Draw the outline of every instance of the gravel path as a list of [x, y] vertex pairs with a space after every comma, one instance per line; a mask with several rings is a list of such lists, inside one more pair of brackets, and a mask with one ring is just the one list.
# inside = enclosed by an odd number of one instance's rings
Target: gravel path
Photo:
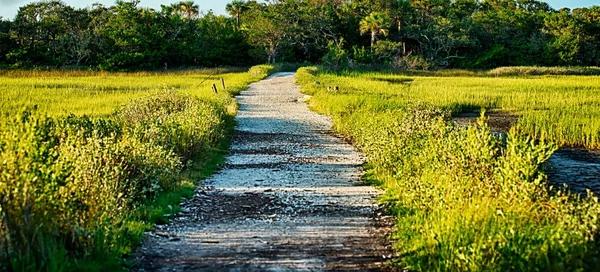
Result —
[[231, 154], [222, 170], [204, 183], [205, 187], [199, 188], [194, 198], [184, 203], [182, 214], [176, 217], [170, 225], [158, 226], [155, 231], [147, 234], [147, 238], [136, 254], [135, 259], [139, 266], [139, 271], [312, 271], [380, 271], [391, 252], [384, 236], [390, 227], [384, 217], [378, 216], [375, 201], [379, 193], [374, 187], [360, 185], [362, 157], [352, 146], [331, 135], [329, 119], [312, 112], [308, 109], [291, 73], [280, 73], [252, 85], [237, 98], [239, 103], [238, 126], [233, 140]]

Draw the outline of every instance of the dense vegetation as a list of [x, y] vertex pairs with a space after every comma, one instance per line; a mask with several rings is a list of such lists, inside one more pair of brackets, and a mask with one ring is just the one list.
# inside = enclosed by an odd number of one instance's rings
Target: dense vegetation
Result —
[[[198, 176], [207, 175], [221, 157], [236, 106], [231, 96], [274, 70], [272, 66], [254, 66], [248, 73], [238, 69], [189, 69], [202, 66], [245, 66], [267, 62], [321, 62], [329, 71], [303, 67], [296, 77], [306, 93], [313, 95], [311, 107], [333, 117], [337, 131], [350, 137], [369, 157], [369, 178], [386, 188], [384, 200], [399, 219], [396, 234], [401, 266], [416, 270], [475, 270], [479, 271], [534, 270], [563, 271], [600, 269], [598, 231], [600, 206], [596, 197], [580, 197], [549, 187], [542, 165], [560, 144], [600, 149], [600, 68], [585, 66], [600, 66], [600, 7], [553, 10], [546, 3], [533, 0], [316, 0], [234, 1], [226, 6], [230, 17], [201, 12], [199, 5], [189, 1], [161, 6], [160, 10], [139, 7], [139, 1], [118, 1], [113, 5], [77, 9], [59, 1], [42, 1], [22, 6], [13, 20], [0, 19], [0, 66], [8, 69], [0, 71], [0, 251], [0, 270], [102, 270], [122, 264], [121, 256], [128, 254], [153, 222], [167, 220], [163, 214], [177, 212], [176, 203], [192, 191]], [[448, 121], [454, 113], [485, 108], [520, 116], [505, 142], [495, 137], [482, 119], [478, 126], [461, 128]], [[405, 70], [402, 74], [379, 72], [349, 72], [350, 68]], [[494, 70], [443, 70], [435, 72], [415, 71], [451, 67]], [[578, 66], [562, 68], [525, 67], [525, 65]], [[43, 68], [80, 68], [53, 72]], [[152, 70], [156, 72], [125, 73], [130, 70]], [[228, 89], [221, 89], [219, 79], [224, 78]], [[209, 88], [215, 83], [220, 87], [216, 94]], [[495, 68], [516, 65], [524, 67]]]
[[[450, 70], [422, 73], [408, 72], [403, 74], [380, 72], [359, 72], [321, 73], [318, 80], [327, 82], [331, 86], [340, 86], [340, 91], [332, 98], [331, 104], [337, 104], [339, 99], [350, 99], [354, 101], [368, 101], [370, 96], [377, 95], [385, 97], [387, 102], [382, 106], [400, 104], [406, 101], [416, 101], [427, 102], [446, 110], [452, 115], [465, 111], [477, 111], [482, 108], [519, 116], [519, 133], [539, 139], [550, 140], [561, 145], [599, 149], [600, 142], [600, 76], [514, 76], [515, 72], [523, 74], [527, 71], [531, 73], [585, 73], [584, 69], [529, 69], [516, 67], [511, 69], [505, 68], [476, 73]], [[373, 107], [366, 102], [359, 107]], [[597, 69], [588, 69], [589, 73], [597, 73]]]
[[295, 62], [317, 62], [322, 59], [336, 67], [384, 65], [395, 68], [426, 69], [441, 67], [481, 68], [516, 65], [600, 65], [600, 7], [554, 10], [543, 2], [532, 0], [393, 0], [356, 0], [350, 1], [328, 0], [248, 2], [236, 0], [226, 6], [231, 17], [201, 12], [200, 7], [189, 1], [166, 5], [157, 10], [138, 7], [138, 1], [128, 2], [119, 0], [111, 7], [96, 4], [86, 9], [75, 9], [59, 1], [30, 3], [20, 8], [14, 20], [0, 20], [0, 62], [11, 67], [54, 66], [58, 67], [68, 65], [93, 67], [108, 70], [139, 69], [157, 69], [185, 66], [247, 65], [255, 63], [282, 61]]
[[[335, 130], [351, 138], [368, 157], [368, 179], [381, 185], [386, 191], [383, 200], [397, 217], [396, 246], [400, 254], [398, 266], [418, 271], [593, 271], [600, 269], [598, 235], [600, 205], [596, 196], [582, 197], [551, 188], [543, 171], [543, 164], [557, 148], [556, 144], [526, 136], [520, 123], [511, 130], [505, 141], [495, 137], [482, 118], [477, 126], [462, 128], [449, 121], [450, 114], [474, 106], [531, 112], [536, 115], [536, 108], [548, 107], [551, 114], [555, 114], [554, 105], [564, 103], [578, 104], [579, 94], [592, 103], [597, 103], [598, 78], [564, 77], [535, 77], [525, 78], [503, 77], [436, 77], [434, 73], [426, 77], [393, 75], [373, 72], [337, 73], [325, 72], [316, 68], [301, 68], [296, 77], [305, 92], [314, 96], [310, 103], [315, 110], [333, 116]], [[582, 124], [589, 122], [587, 113], [575, 111], [566, 105], [575, 114], [581, 114]], [[553, 122], [569, 128], [571, 123], [559, 118]], [[546, 115], [542, 113], [539, 118], [547, 123]], [[339, 91], [328, 87], [339, 86]]]
[[[199, 176], [208, 174], [222, 156], [233, 122], [236, 106], [231, 96], [247, 87], [249, 82], [265, 77], [271, 67], [255, 67], [250, 72], [222, 74], [213, 79], [206, 71], [148, 74], [141, 80], [138, 74], [111, 74], [92, 72], [38, 72], [16, 71], [0, 78], [0, 86], [15, 97], [4, 100], [0, 132], [0, 269], [18, 271], [106, 270], [112, 266], [119, 268], [122, 254], [128, 254], [152, 223], [165, 221], [165, 214], [177, 212], [176, 205], [184, 195], [190, 195]], [[210, 89], [209, 84], [218, 83], [221, 76], [229, 86], [225, 91], [220, 86], [217, 95]], [[23, 105], [29, 102], [40, 104], [39, 108], [18, 109], [15, 105]], [[93, 115], [78, 116], [66, 113], [62, 108]], [[36, 96], [28, 95], [34, 89]]]

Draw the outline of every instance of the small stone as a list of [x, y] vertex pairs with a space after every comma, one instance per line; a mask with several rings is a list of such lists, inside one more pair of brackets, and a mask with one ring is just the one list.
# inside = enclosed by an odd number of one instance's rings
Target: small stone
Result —
[[158, 236], [166, 238], [171, 237], [171, 234], [166, 233], [162, 232], [156, 232], [155, 234]]

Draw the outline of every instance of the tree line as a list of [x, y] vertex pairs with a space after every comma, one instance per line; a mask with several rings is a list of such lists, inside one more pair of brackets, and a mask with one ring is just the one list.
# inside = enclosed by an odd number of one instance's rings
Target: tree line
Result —
[[110, 7], [95, 3], [91, 8], [76, 9], [60, 1], [35, 2], [21, 7], [13, 20], [0, 20], [0, 63], [10, 67], [54, 66], [59, 67], [68, 65], [92, 67], [107, 70], [156, 69], [185, 66], [248, 65], [267, 62], [324, 62], [339, 68], [351, 65], [384, 65], [399, 68], [423, 69], [444, 67], [481, 68], [516, 65], [575, 65], [600, 66], [600, 7], [553, 10], [547, 3], [533, 0], [273, 0], [265, 2], [234, 0], [225, 7], [230, 16], [217, 15], [211, 12], [202, 12], [200, 7], [190, 0], [162, 6], [159, 10], [139, 7], [139, 0], [128, 2], [120, 0]]

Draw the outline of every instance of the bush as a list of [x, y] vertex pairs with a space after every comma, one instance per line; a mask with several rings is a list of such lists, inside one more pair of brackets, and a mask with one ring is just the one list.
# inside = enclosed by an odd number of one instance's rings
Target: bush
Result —
[[207, 151], [218, 143], [222, 141], [225, 134], [225, 123], [226, 113], [223, 108], [214, 103], [174, 92], [166, 91], [159, 94], [137, 100], [122, 107], [117, 111], [116, 116], [120, 120], [131, 137], [144, 143], [161, 146], [175, 153], [185, 162]]
[[379, 62], [387, 64], [393, 64], [395, 60], [402, 57], [402, 43], [384, 40], [378, 40], [374, 46], [373, 50]]
[[[448, 122], [448, 113], [435, 106], [414, 101], [392, 102], [389, 97], [360, 86], [371, 86], [360, 80], [342, 76], [311, 74], [307, 68], [298, 72], [299, 83], [303, 85], [303, 90], [314, 94], [311, 104], [314, 109], [332, 116], [336, 130], [350, 138], [367, 155], [369, 172], [365, 177], [386, 189], [382, 200], [398, 220], [394, 238], [401, 257], [399, 265], [404, 269], [424, 271], [594, 271], [600, 268], [598, 236], [600, 205], [596, 196], [581, 197], [550, 188], [543, 170], [543, 164], [558, 146], [537, 140], [521, 135], [515, 128], [510, 132], [506, 141], [496, 138], [482, 117], [477, 126], [463, 128]], [[341, 94], [328, 92], [313, 84], [316, 80], [334, 82], [344, 79], [346, 92]]]
[[179, 174], [184, 163], [191, 159], [209, 155], [226, 138], [225, 113], [224, 105], [173, 92], [165, 92], [137, 100], [120, 108], [114, 116], [108, 119], [92, 120], [86, 117], [69, 116], [61, 119], [48, 118], [31, 111], [24, 111], [19, 115], [6, 120], [0, 131], [0, 228], [0, 260], [11, 270], [63, 270], [70, 264], [65, 260], [73, 257], [82, 258], [102, 254], [118, 256], [123, 225], [136, 207], [153, 199], [158, 193], [175, 189], [179, 184]]
[[[0, 137], [0, 159], [3, 163], [1, 168], [0, 183], [1, 229], [0, 246], [5, 254], [2, 259], [9, 260], [14, 270], [59, 269], [57, 265], [65, 263], [56, 254], [68, 251], [86, 255], [88, 250], [95, 247], [104, 247], [113, 243], [112, 233], [105, 230], [115, 228], [135, 203], [139, 203], [175, 182], [180, 163], [172, 153], [161, 147], [125, 138], [120, 139], [116, 133], [102, 134], [108, 131], [106, 122], [91, 122], [88, 118], [77, 119], [72, 116], [65, 119], [55, 120], [26, 111], [4, 123]], [[103, 245], [94, 244], [100, 242], [107, 244]]]
[[265, 78], [266, 77], [274, 72], [274, 67], [271, 65], [257, 65], [250, 68], [249, 73], [252, 77], [259, 79]]
[[349, 57], [347, 51], [343, 47], [343, 39], [338, 43], [330, 41], [328, 45], [328, 50], [327, 54], [323, 57], [322, 61], [324, 65], [330, 69], [337, 71], [344, 69], [348, 69], [349, 63]]

